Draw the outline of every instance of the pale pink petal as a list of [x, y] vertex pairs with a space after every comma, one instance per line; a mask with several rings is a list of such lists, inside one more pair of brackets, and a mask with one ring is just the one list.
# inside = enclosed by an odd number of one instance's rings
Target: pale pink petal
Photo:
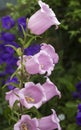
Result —
[[46, 82], [42, 85], [45, 91], [46, 96], [47, 100], [47, 101], [54, 97], [54, 96], [58, 95], [60, 99], [61, 97], [61, 93], [60, 92], [55, 85], [51, 82], [49, 78], [47, 78]]
[[28, 27], [31, 31], [33, 33], [37, 35], [39, 35], [43, 33], [49, 28], [53, 25], [57, 26], [55, 27], [57, 28], [60, 23], [57, 19], [54, 12], [53, 13], [52, 9], [49, 8], [49, 6], [40, 0], [38, 2], [38, 3], [41, 8], [42, 9], [39, 9], [36, 13], [31, 16], [28, 22]]
[[53, 114], [49, 115], [50, 116], [43, 117], [40, 119], [39, 120], [39, 126], [40, 130], [52, 130], [56, 129], [61, 130], [60, 123], [59, 125], [59, 120], [57, 116], [55, 111], [52, 109]]
[[8, 92], [6, 92], [6, 97], [5, 98], [8, 102], [9, 100], [9, 106], [12, 108], [16, 100], [20, 101], [19, 100], [19, 97], [17, 96], [20, 90], [17, 88], [14, 89]]

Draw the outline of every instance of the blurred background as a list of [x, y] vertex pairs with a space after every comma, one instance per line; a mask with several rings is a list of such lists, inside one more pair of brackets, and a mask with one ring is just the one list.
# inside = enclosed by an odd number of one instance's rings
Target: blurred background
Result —
[[[55, 27], [53, 26], [42, 35], [42, 39], [39, 38], [36, 42], [38, 44], [45, 42], [54, 46], [56, 50], [56, 51], [59, 55], [59, 62], [55, 67], [55, 69], [50, 77], [52, 82], [54, 82], [62, 94], [62, 98], [60, 100], [56, 97], [55, 97], [50, 101], [46, 104], [42, 106], [39, 110], [42, 114], [42, 115], [46, 115], [50, 114], [50, 109], [53, 108], [55, 109], [61, 122], [60, 121], [62, 129], [63, 130], [80, 130], [81, 128], [81, 112], [80, 114], [81, 109], [81, 107], [79, 111], [78, 106], [81, 102], [81, 53], [81, 0], [50, 0], [52, 1], [46, 0], [42, 0], [50, 6], [55, 13], [58, 19], [61, 23], [58, 30], [55, 30]], [[0, 129], [5, 130], [11, 130], [9, 129], [8, 118], [9, 110], [6, 106], [5, 97], [5, 92], [9, 90], [6, 88], [2, 89], [2, 87], [5, 83], [8, 77], [9, 76], [14, 72], [17, 67], [16, 68], [16, 63], [17, 59], [15, 53], [13, 55], [13, 63], [12, 61], [7, 65], [6, 57], [5, 55], [3, 59], [6, 63], [2, 62], [1, 56], [6, 53], [6, 51], [2, 44], [1, 39], [2, 32], [6, 31], [2, 28], [2, 17], [8, 15], [12, 17], [16, 22], [16, 26], [7, 32], [13, 33], [16, 36], [15, 41], [18, 46], [18, 39], [17, 39], [19, 36], [17, 24], [17, 20], [21, 17], [29, 18], [31, 15], [39, 9], [39, 7], [37, 4], [36, 0], [0, 0], [0, 90], [1, 94], [0, 99]], [[33, 80], [37, 82], [41, 80], [42, 83], [42, 81], [41, 77], [37, 78], [36, 76]], [[12, 70], [12, 63], [13, 65], [14, 70]], [[8, 57], [10, 56], [11, 52], [10, 52]], [[10, 70], [11, 67], [11, 71], [7, 71]]]

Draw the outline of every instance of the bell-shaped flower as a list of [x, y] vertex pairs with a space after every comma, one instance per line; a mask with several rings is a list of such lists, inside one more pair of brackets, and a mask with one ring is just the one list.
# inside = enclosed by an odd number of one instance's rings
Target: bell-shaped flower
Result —
[[42, 130], [52, 130], [56, 129], [61, 130], [60, 123], [59, 125], [59, 120], [57, 116], [55, 111], [52, 109], [53, 114], [49, 115], [50, 116], [43, 117], [37, 121], [39, 121], [39, 129]]
[[12, 108], [16, 100], [19, 101], [19, 99], [18, 94], [20, 90], [17, 88], [14, 89], [8, 92], [6, 92], [6, 97], [5, 98], [8, 102], [9, 100], [9, 106]]
[[28, 115], [22, 115], [20, 120], [14, 125], [14, 130], [39, 130], [38, 125], [38, 120], [36, 118], [32, 118]]
[[39, 84], [35, 84], [32, 82], [28, 82], [25, 84], [25, 88], [22, 88], [20, 91], [19, 95], [21, 104], [27, 108], [30, 108], [34, 106], [37, 108], [38, 108], [43, 104], [41, 103], [45, 102], [46, 98], [46, 96], [44, 92], [44, 90], [40, 84], [38, 83]]
[[41, 46], [41, 50], [47, 52], [50, 57], [51, 58], [52, 58], [54, 64], [57, 64], [59, 59], [59, 57], [57, 53], [55, 51], [54, 47], [52, 45], [44, 43], [42, 43]]
[[49, 28], [53, 25], [57, 26], [55, 27], [58, 28], [58, 26], [60, 23], [57, 19], [55, 14], [51, 8], [49, 8], [49, 6], [45, 3], [40, 0], [38, 0], [38, 3], [41, 9], [39, 9], [36, 13], [31, 16], [28, 22], [28, 27], [31, 31], [33, 34], [39, 35], [43, 33]]
[[45, 74], [47, 71], [47, 75], [49, 76], [53, 70], [55, 65], [54, 66], [53, 61], [48, 54], [44, 51], [40, 51], [40, 52], [33, 56], [31, 57], [33, 58], [31, 58], [27, 61], [25, 65], [26, 71], [30, 74], [37, 74], [37, 73], [41, 74]]
[[60, 92], [55, 85], [51, 82], [49, 78], [47, 78], [46, 82], [42, 85], [44, 89], [46, 96], [47, 101], [54, 97], [54, 96], [58, 95], [60, 99], [61, 97], [61, 93]]
[[4, 18], [3, 16], [1, 20], [2, 22], [2, 27], [9, 30], [10, 29], [15, 25], [15, 22], [12, 17], [11, 19], [11, 16], [4, 16]]

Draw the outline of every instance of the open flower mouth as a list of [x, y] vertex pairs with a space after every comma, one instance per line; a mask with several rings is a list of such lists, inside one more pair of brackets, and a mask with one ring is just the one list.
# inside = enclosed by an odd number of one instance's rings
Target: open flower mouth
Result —
[[31, 97], [27, 97], [27, 95], [25, 98], [28, 103], [34, 103], [35, 101], [35, 99]]
[[28, 130], [28, 128], [26, 124], [27, 123], [22, 123], [20, 129], [21, 130]]

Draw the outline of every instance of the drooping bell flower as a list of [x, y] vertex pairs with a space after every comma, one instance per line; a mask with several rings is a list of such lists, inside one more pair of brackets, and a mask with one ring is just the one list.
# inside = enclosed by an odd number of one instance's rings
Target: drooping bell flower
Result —
[[49, 78], [47, 78], [46, 82], [42, 85], [44, 89], [46, 96], [47, 101], [48, 101], [55, 96], [57, 96], [58, 95], [60, 99], [61, 97], [61, 93], [60, 92], [55, 85], [51, 82]]
[[17, 88], [14, 89], [8, 92], [6, 92], [6, 97], [5, 98], [8, 102], [9, 100], [9, 106], [12, 108], [16, 100], [19, 101], [19, 99], [18, 94], [20, 90]]
[[44, 92], [44, 90], [40, 84], [41, 83], [35, 84], [32, 82], [27, 82], [26, 84], [25, 82], [25, 87], [20, 90], [19, 95], [21, 104], [27, 108], [30, 108], [34, 106], [34, 107], [38, 108], [43, 104], [41, 103], [45, 102], [46, 98], [46, 96]]
[[55, 14], [51, 8], [49, 8], [49, 6], [45, 3], [40, 0], [38, 0], [38, 5], [39, 3], [40, 8], [36, 13], [31, 16], [28, 22], [28, 27], [31, 31], [33, 34], [39, 35], [43, 33], [49, 28], [53, 25], [57, 26], [55, 27], [58, 28], [58, 26], [60, 23], [57, 19]]
[[41, 46], [41, 50], [47, 52], [50, 57], [51, 58], [52, 58], [54, 64], [57, 64], [59, 59], [59, 57], [57, 53], [55, 52], [55, 48], [51, 45], [50, 44], [42, 43]]
[[38, 125], [38, 120], [36, 118], [32, 118], [28, 115], [22, 115], [20, 120], [14, 125], [14, 130], [39, 130]]
[[52, 113], [53, 112], [51, 115], [44, 117], [43, 117], [38, 120], [39, 122], [39, 129], [42, 130], [55, 130], [53, 129], [57, 130], [55, 129], [61, 130], [60, 123], [59, 125], [59, 120], [57, 116], [55, 111], [52, 109]]
[[15, 25], [15, 21], [10, 17], [12, 16], [6, 16], [2, 17], [1, 21], [2, 19], [2, 27], [9, 30], [10, 29]]

